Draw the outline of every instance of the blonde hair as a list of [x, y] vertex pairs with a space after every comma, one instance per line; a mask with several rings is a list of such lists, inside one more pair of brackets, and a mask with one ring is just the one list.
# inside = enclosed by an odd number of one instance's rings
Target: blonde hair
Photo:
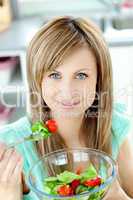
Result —
[[[86, 110], [82, 124], [83, 133], [82, 137], [86, 143], [86, 146], [89, 147], [105, 151], [107, 153], [111, 154], [111, 136], [112, 106], [113, 101], [112, 95], [113, 91], [112, 84], [112, 69], [110, 56], [108, 48], [100, 30], [99, 30], [97, 26], [90, 21], [82, 18], [76, 18], [69, 16], [62, 16], [54, 19], [50, 21], [41, 28], [35, 35], [31, 41], [27, 53], [27, 68], [30, 97], [31, 121], [33, 122], [39, 119], [45, 122], [46, 120], [50, 118], [49, 111], [50, 111], [42, 97], [41, 85], [42, 81], [44, 75], [47, 71], [52, 70], [59, 66], [67, 54], [79, 47], [81, 47], [85, 44], [87, 44], [94, 54], [96, 58], [97, 64], [97, 71], [98, 75], [97, 82], [97, 86], [96, 90], [97, 94], [102, 94], [102, 98], [98, 99], [96, 97], [91, 107]], [[42, 154], [66, 147], [65, 143], [59, 134], [55, 134], [57, 135], [41, 142], [38, 142], [37, 145], [38, 151]], [[38, 96], [35, 93], [40, 95], [40, 103], [36, 104]]]

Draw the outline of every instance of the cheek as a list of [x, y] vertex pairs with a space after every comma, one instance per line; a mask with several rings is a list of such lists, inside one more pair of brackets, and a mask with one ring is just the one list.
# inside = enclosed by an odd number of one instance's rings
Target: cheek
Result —
[[96, 92], [95, 88], [94, 91], [91, 87], [91, 89], [92, 90], [87, 93], [87, 97], [88, 107], [92, 105], [94, 101], [96, 93]]
[[82, 96], [83, 96], [83, 100], [85, 107], [86, 108], [90, 107], [93, 103], [96, 95], [96, 81], [94, 80], [90, 81], [88, 81], [90, 82], [86, 85]]

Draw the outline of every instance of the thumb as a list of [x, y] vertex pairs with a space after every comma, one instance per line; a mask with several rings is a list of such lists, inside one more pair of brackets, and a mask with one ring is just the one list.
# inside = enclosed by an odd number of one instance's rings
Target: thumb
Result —
[[[117, 196], [117, 189], [119, 189], [118, 185], [119, 186], [117, 179], [116, 181], [115, 179], [107, 190], [105, 195], [103, 199], [103, 200], [107, 200], [114, 199], [114, 200], [116, 199], [111, 197], [114, 197], [115, 194]], [[117, 198], [117, 199], [118, 199], [119, 198]]]
[[129, 200], [130, 199], [120, 185], [120, 184], [117, 179], [112, 183], [112, 184], [108, 191], [107, 192], [107, 193], [103, 199], [104, 200], [119, 200], [117, 199], [125, 200]]

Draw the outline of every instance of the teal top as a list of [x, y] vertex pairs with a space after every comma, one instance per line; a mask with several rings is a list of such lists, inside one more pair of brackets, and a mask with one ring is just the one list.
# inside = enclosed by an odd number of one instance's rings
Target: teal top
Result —
[[[129, 119], [125, 112], [125, 108], [123, 104], [115, 104], [113, 111], [112, 122], [112, 128], [113, 132], [112, 137], [112, 156], [115, 160], [116, 159], [121, 145], [124, 141], [128, 135], [131, 124]], [[25, 116], [14, 122], [10, 124], [5, 125], [4, 127], [0, 129], [0, 141], [3, 141], [9, 144], [16, 141], [21, 139], [22, 138], [31, 134], [31, 125], [29, 121], [27, 116]], [[27, 142], [21, 144], [16, 147], [19, 152], [23, 155], [24, 159], [24, 164], [23, 169], [26, 177], [26, 179], [28, 174], [29, 170], [32, 166], [39, 158], [37, 153], [36, 148], [33, 142]], [[30, 193], [26, 195], [23, 196], [23, 200], [39, 200], [35, 193], [31, 190]], [[36, 176], [39, 182], [41, 176], [40, 172], [37, 172]], [[27, 183], [28, 185], [28, 180]]]

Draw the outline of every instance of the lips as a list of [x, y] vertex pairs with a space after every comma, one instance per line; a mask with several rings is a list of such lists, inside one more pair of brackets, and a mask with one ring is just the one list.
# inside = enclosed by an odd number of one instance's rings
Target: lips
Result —
[[64, 106], [68, 106], [69, 107], [74, 106], [80, 103], [78, 102], [80, 101], [76, 101], [72, 103], [70, 102], [62, 101], [58, 103], [62, 104]]

